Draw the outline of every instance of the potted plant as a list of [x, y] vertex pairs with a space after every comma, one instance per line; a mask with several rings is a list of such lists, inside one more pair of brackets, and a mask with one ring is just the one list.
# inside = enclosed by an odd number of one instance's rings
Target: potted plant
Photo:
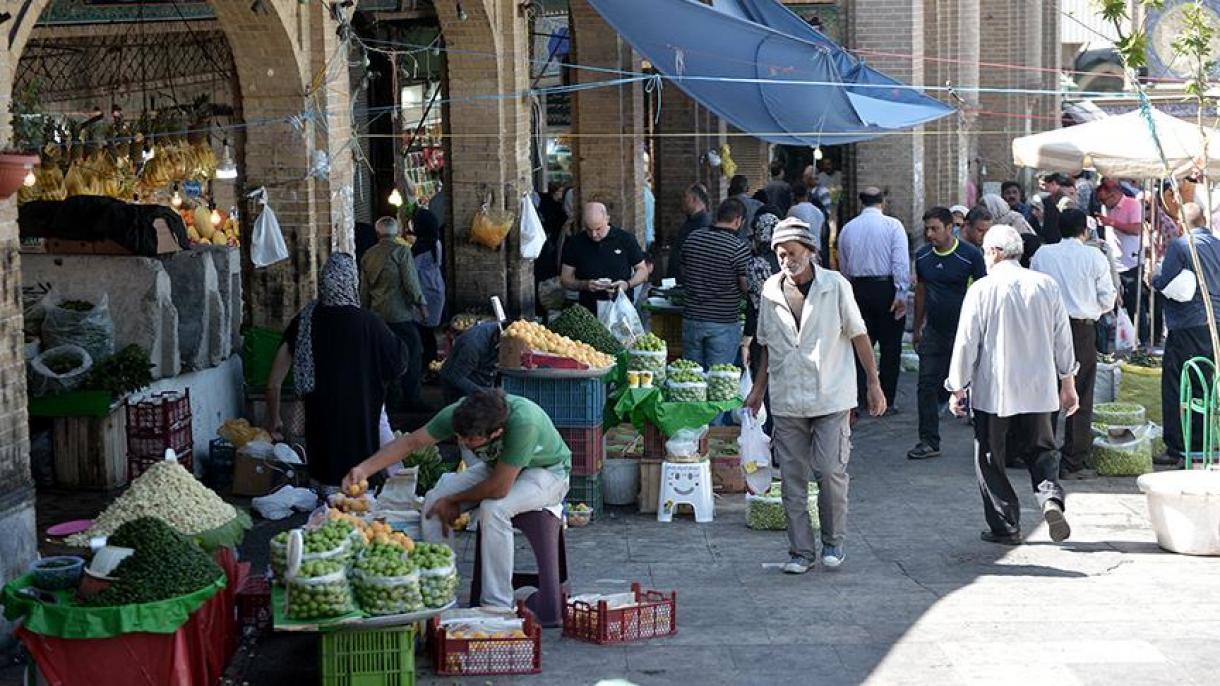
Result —
[[40, 162], [38, 152], [42, 147], [44, 122], [36, 111], [38, 102], [36, 86], [32, 85], [15, 94], [10, 107], [12, 135], [12, 147], [8, 149], [0, 149], [0, 199], [5, 199], [21, 188], [27, 177]]

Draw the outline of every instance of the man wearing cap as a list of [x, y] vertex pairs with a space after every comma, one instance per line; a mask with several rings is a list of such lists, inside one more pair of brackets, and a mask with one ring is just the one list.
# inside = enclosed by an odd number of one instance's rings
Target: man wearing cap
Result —
[[[887, 407], [893, 408], [900, 366], [901, 340], [904, 327], [910, 276], [909, 240], [904, 226], [899, 220], [884, 214], [885, 199], [882, 191], [875, 187], [867, 187], [859, 195], [863, 208], [859, 215], [843, 227], [838, 238], [839, 266], [843, 276], [851, 283], [855, 299], [866, 325], [870, 339], [880, 347], [880, 378], [887, 402]], [[859, 405], [865, 403], [866, 379], [863, 367], [857, 364], [857, 392]]]
[[1064, 516], [1064, 493], [1059, 481], [1060, 456], [1056, 449], [1053, 413], [1061, 409], [1069, 418], [1079, 406], [1074, 379], [1077, 369], [1068, 315], [1057, 285], [1051, 277], [1024, 268], [1019, 263], [1024, 247], [1020, 234], [1011, 226], [1000, 224], [987, 231], [983, 245], [989, 275], [967, 291], [964, 299], [945, 388], [954, 394], [950, 405], [955, 415], [964, 416], [967, 390], [974, 413], [976, 448], [976, 472], [988, 528], [980, 535], [984, 541], [1010, 545], [1021, 544], [1020, 507], [1016, 493], [1005, 472], [1009, 440], [1014, 434], [1021, 437], [1033, 488], [1052, 540], [1059, 543], [1070, 535], [1070, 528]]
[[802, 574], [815, 565], [816, 544], [808, 512], [808, 481], [816, 473], [819, 485], [818, 508], [821, 522], [822, 564], [834, 569], [843, 563], [849, 477], [846, 468], [850, 455], [850, 412], [857, 404], [855, 385], [843, 370], [850, 369], [855, 356], [867, 375], [867, 397], [870, 414], [883, 415], [887, 404], [879, 380], [865, 323], [857, 306], [849, 283], [839, 273], [816, 266], [816, 242], [803, 222], [790, 217], [776, 225], [770, 240], [781, 270], [765, 281], [760, 298], [756, 341], [761, 348], [757, 375], [745, 403], [750, 412], [758, 412], [769, 389], [770, 415], [774, 421], [772, 443], [782, 476], [782, 492], [790, 549], [790, 561], [782, 567], [786, 573]]

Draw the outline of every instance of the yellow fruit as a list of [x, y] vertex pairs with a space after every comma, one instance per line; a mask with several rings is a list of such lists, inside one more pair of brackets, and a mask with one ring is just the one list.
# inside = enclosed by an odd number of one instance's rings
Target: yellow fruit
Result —
[[211, 239], [211, 244], [219, 246], [223, 246], [227, 244], [227, 239], [222, 233], [214, 232]]

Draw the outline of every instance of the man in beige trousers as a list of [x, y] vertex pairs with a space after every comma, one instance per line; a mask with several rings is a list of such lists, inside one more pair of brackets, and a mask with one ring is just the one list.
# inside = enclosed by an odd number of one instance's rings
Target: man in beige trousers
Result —
[[801, 574], [813, 567], [816, 556], [814, 535], [808, 512], [807, 493], [811, 472], [819, 475], [818, 507], [821, 524], [823, 566], [835, 569], [843, 563], [849, 478], [846, 467], [850, 456], [850, 412], [857, 404], [854, 354], [865, 370], [870, 414], [884, 415], [886, 405], [868, 335], [849, 282], [840, 273], [815, 266], [816, 243], [806, 223], [791, 217], [777, 224], [770, 242], [782, 269], [765, 282], [760, 298], [757, 341], [762, 347], [758, 376], [745, 403], [751, 412], [758, 412], [769, 385], [771, 414], [774, 419], [772, 443], [780, 468], [791, 560], [782, 567], [785, 573]]

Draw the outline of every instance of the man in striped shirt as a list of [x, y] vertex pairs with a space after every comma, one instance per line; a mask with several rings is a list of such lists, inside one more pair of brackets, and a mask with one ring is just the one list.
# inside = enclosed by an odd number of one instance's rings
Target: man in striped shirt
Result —
[[751, 255], [748, 245], [737, 235], [746, 215], [744, 205], [734, 197], [720, 203], [713, 226], [693, 230], [683, 245], [681, 257], [681, 282], [685, 289], [686, 301], [683, 322], [683, 357], [700, 363], [707, 370], [713, 365], [733, 363], [741, 338], [740, 306], [743, 296], [748, 290], [746, 274]]

